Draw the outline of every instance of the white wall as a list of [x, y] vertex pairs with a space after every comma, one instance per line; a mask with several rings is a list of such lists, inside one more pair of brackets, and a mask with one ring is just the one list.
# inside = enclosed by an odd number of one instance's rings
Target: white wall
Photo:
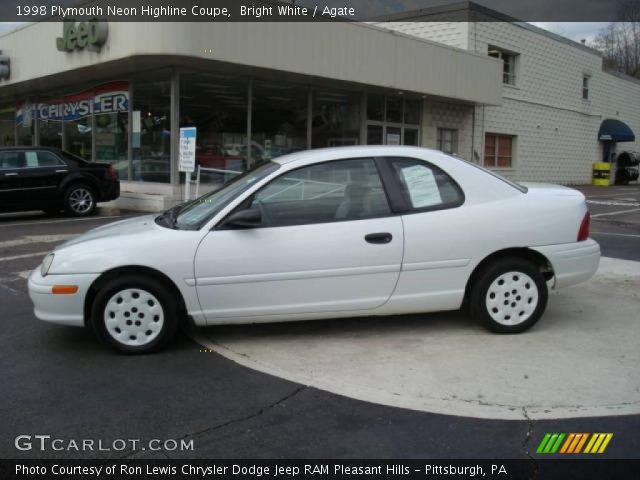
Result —
[[[516, 151], [513, 168], [500, 171], [506, 176], [525, 181], [544, 181], [569, 184], [589, 183], [591, 178], [591, 163], [601, 159], [602, 150], [596, 134], [604, 118], [617, 118], [628, 124], [636, 134], [637, 142], [618, 144], [618, 150], [640, 150], [640, 82], [624, 79], [602, 71], [602, 58], [598, 53], [513, 23], [501, 22], [392, 22], [383, 25], [406, 33], [468, 49], [480, 54], [487, 54], [489, 44], [518, 53], [516, 86], [502, 85], [503, 102], [501, 106], [476, 107], [475, 118], [476, 131], [474, 150], [482, 157], [484, 132], [511, 134], [516, 136]], [[582, 80], [584, 73], [591, 76], [589, 100], [582, 100]], [[468, 117], [460, 119], [460, 128], [465, 136], [469, 127]], [[430, 124], [429, 110], [425, 108], [425, 124]], [[439, 107], [439, 116], [444, 108], [453, 111], [458, 107]], [[463, 151], [461, 156], [468, 158], [472, 156]]]
[[99, 53], [87, 51], [58, 52], [55, 41], [62, 31], [61, 23], [43, 22], [34, 24], [0, 37], [0, 50], [11, 57], [12, 75], [9, 81], [0, 83], [0, 89], [19, 83], [79, 68], [142, 55], [184, 56], [294, 73], [445, 97], [473, 102], [499, 104], [501, 100], [498, 80], [501, 66], [495, 59], [406, 35], [402, 35], [361, 23], [337, 22], [286, 22], [272, 23], [238, 22], [209, 24], [205, 22], [140, 23], [136, 22], [110, 22], [107, 42]]

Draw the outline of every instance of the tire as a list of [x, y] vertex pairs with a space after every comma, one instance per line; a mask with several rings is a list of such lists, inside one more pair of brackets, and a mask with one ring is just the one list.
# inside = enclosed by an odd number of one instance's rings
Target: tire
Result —
[[535, 264], [527, 260], [516, 258], [506, 258], [495, 261], [483, 270], [472, 288], [469, 305], [471, 317], [482, 324], [491, 331], [498, 333], [520, 333], [532, 327], [540, 318], [545, 311], [548, 299], [548, 288], [543, 275]]
[[96, 197], [95, 190], [87, 184], [81, 183], [75, 183], [65, 190], [64, 201], [65, 211], [70, 215], [77, 217], [83, 217], [93, 214], [96, 208]]
[[174, 293], [162, 283], [150, 277], [134, 274], [129, 274], [113, 279], [100, 289], [92, 305], [90, 323], [94, 332], [100, 340], [122, 353], [131, 354], [143, 354], [157, 351], [165, 347], [175, 336], [179, 325], [180, 315], [177, 300]]

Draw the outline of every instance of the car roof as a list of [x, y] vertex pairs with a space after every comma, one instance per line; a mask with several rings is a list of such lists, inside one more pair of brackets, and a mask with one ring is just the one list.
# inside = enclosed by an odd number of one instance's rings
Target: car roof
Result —
[[304, 165], [333, 160], [348, 158], [392, 156], [423, 158], [432, 155], [443, 156], [442, 152], [432, 149], [420, 147], [406, 146], [371, 145], [369, 146], [354, 146], [334, 147], [300, 151], [275, 158], [272, 161], [281, 165], [285, 165], [293, 163]]
[[55, 147], [39, 146], [3, 146], [5, 147], [0, 147], [0, 151], [14, 151], [33, 150], [35, 149], [40, 150], [44, 150], [60, 152], [63, 150]]

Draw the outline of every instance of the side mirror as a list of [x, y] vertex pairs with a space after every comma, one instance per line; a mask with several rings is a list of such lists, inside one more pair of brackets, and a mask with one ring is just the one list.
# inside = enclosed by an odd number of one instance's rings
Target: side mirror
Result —
[[251, 208], [238, 211], [229, 216], [222, 226], [234, 229], [246, 229], [260, 227], [262, 224], [262, 216], [260, 210], [256, 208]]

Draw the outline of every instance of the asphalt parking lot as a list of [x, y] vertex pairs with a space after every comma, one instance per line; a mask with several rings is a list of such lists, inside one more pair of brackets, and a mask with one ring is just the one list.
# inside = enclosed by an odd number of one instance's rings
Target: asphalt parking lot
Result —
[[[98, 345], [87, 331], [41, 323], [34, 318], [26, 289], [26, 276], [55, 245], [90, 228], [138, 214], [105, 209], [91, 219], [50, 218], [37, 213], [0, 215], [0, 386], [0, 456], [6, 458], [92, 458], [96, 457], [229, 458], [538, 458], [534, 450], [546, 432], [612, 432], [614, 436], [605, 454], [606, 458], [640, 458], [640, 365], [638, 356], [640, 281], [640, 186], [584, 188], [592, 214], [592, 236], [602, 244], [603, 268], [592, 282], [553, 294], [548, 315], [531, 332], [516, 337], [492, 336], [457, 313], [396, 317], [392, 323], [381, 319], [355, 319], [257, 326], [218, 327], [183, 333], [173, 346], [161, 354], [134, 358], [117, 355]], [[194, 441], [192, 451], [21, 451], [14, 447], [15, 436], [45, 434], [64, 439], [186, 439]]]

